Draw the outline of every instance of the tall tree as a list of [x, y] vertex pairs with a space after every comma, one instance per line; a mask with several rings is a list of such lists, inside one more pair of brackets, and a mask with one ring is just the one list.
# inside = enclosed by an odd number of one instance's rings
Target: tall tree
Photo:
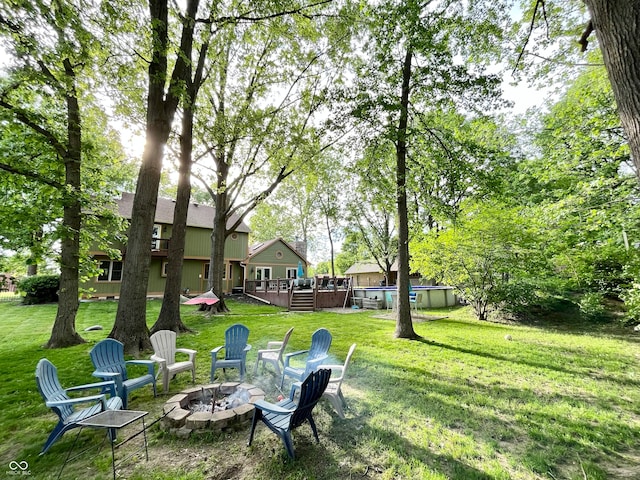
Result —
[[[319, 74], [324, 58], [331, 47], [317, 36], [318, 26], [313, 23], [313, 10], [308, 17], [301, 15], [293, 22], [291, 18], [278, 16], [257, 24], [238, 24], [229, 27], [217, 37], [217, 62], [212, 68], [205, 101], [213, 108], [213, 122], [203, 123], [199, 130], [201, 142], [207, 148], [201, 155], [200, 167], [203, 172], [201, 177], [215, 204], [215, 217], [213, 226], [209, 286], [221, 300], [214, 308], [222, 311], [227, 309], [223, 299], [224, 251], [225, 240], [251, 211], [273, 193], [277, 186], [290, 175], [304, 155], [309, 159], [314, 155], [313, 145], [317, 145], [312, 119], [318, 108], [325, 77]], [[318, 48], [311, 40], [321, 43], [319, 54]]]
[[485, 73], [481, 63], [494, 51], [492, 45], [499, 45], [502, 31], [500, 23], [505, 14], [498, 5], [463, 5], [457, 2], [435, 1], [424, 3], [387, 1], [373, 7], [367, 15], [368, 23], [363, 49], [371, 54], [363, 57], [359, 70], [358, 87], [354, 96], [354, 114], [361, 124], [377, 137], [381, 134], [394, 145], [396, 157], [396, 200], [398, 231], [398, 286], [399, 304], [395, 335], [402, 338], [415, 338], [408, 299], [409, 283], [409, 223], [407, 186], [411, 173], [413, 152], [416, 147], [416, 138], [427, 133], [429, 125], [419, 125], [417, 117], [420, 113], [445, 105], [456, 106], [472, 111], [487, 105], [494, 98], [497, 79]]
[[[0, 94], [0, 107], [11, 113], [14, 119], [30, 129], [43, 139], [50, 156], [58, 159], [65, 172], [61, 179], [52, 179], [46, 175], [36, 174], [26, 165], [5, 166], [5, 170], [32, 177], [58, 189], [63, 207], [63, 219], [59, 230], [61, 271], [58, 308], [50, 339], [45, 346], [52, 348], [69, 346], [85, 342], [75, 330], [75, 318], [79, 303], [80, 240], [82, 197], [81, 168], [82, 159], [81, 82], [79, 77], [84, 69], [89, 70], [95, 42], [82, 16], [92, 11], [92, 6], [83, 2], [53, 2], [37, 1], [0, 4], [0, 32], [8, 39], [17, 63], [12, 72], [11, 79]], [[62, 117], [49, 118], [37, 110], [38, 100], [26, 93], [37, 85], [41, 89], [40, 100], [53, 101]], [[23, 103], [26, 97], [31, 99], [30, 103]]]
[[622, 125], [627, 135], [638, 179], [640, 182], [640, 100], [637, 93], [640, 89], [640, 59], [637, 54], [640, 50], [640, 2], [633, 0], [621, 0], [614, 2], [609, 2], [605, 0], [584, 0], [591, 14], [592, 19], [590, 25], [595, 30], [615, 97]]
[[199, 0], [187, 0], [184, 11], [180, 13], [181, 38], [176, 50], [172, 73], [169, 75], [170, 33], [168, 0], [149, 0], [149, 26], [151, 41], [151, 52], [148, 70], [146, 121], [146, 140], [132, 210], [132, 218], [128, 236], [126, 259], [124, 263], [118, 308], [114, 325], [109, 336], [123, 342], [126, 352], [138, 354], [140, 350], [151, 348], [146, 320], [146, 295], [150, 264], [149, 246], [152, 239], [154, 219], [163, 160], [163, 151], [169, 137], [173, 121], [188, 73], [192, 55], [193, 39]]

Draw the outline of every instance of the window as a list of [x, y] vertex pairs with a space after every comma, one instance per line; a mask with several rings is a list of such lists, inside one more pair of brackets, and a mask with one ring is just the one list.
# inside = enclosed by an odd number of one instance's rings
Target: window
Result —
[[276, 250], [275, 257], [278, 259], [282, 259], [283, 257], [283, 252], [279, 250], [277, 252]]
[[204, 266], [204, 271], [203, 278], [206, 280], [210, 279], [209, 278], [209, 271], [210, 265], [209, 263], [205, 263]]
[[115, 261], [105, 260], [100, 262], [100, 268], [102, 271], [98, 276], [98, 281], [112, 282], [121, 281], [122, 275], [122, 265], [123, 265], [121, 261]]
[[154, 224], [153, 229], [153, 231], [151, 247], [152, 250], [159, 250], [160, 248], [161, 242], [162, 226], [158, 224]]
[[268, 283], [272, 276], [272, 271], [271, 267], [256, 267], [256, 279], [257, 281], [256, 286], [256, 290], [265, 290]]
[[286, 278], [290, 279], [294, 279], [297, 278], [297, 268], [287, 268], [286, 271]]
[[164, 277], [168, 276], [167, 275], [167, 270], [168, 262], [164, 261], [166, 262], [162, 262], [161, 272], [161, 276]]

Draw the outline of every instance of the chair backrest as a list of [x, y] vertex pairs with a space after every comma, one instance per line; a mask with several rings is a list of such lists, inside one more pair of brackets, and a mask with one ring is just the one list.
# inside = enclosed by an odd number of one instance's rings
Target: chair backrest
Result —
[[415, 292], [409, 292], [409, 301], [415, 303], [417, 299], [417, 293]]
[[346, 372], [352, 356], [355, 350], [356, 346], [355, 342], [354, 344], [352, 344], [349, 350], [343, 366], [342, 373], [337, 383], [337, 390], [339, 391], [343, 380], [345, 376]]
[[124, 347], [122, 343], [114, 339], [108, 338], [97, 343], [90, 351], [90, 358], [96, 370], [108, 372], [119, 373], [123, 381], [128, 380], [124, 355]]
[[282, 363], [282, 359], [284, 352], [294, 328], [295, 327], [291, 327], [286, 333], [283, 339], [278, 356], [278, 361]]
[[229, 360], [234, 359], [242, 359], [245, 353], [244, 350], [248, 342], [249, 330], [246, 326], [238, 323], [231, 326], [225, 331], [225, 359]]
[[[38, 389], [45, 402], [56, 400], [61, 400], [69, 398], [59, 381], [57, 373], [57, 368], [48, 360], [44, 358], [38, 362], [36, 369], [36, 381]], [[72, 405], [63, 405], [52, 408], [62, 420], [66, 419], [73, 411]]]
[[169, 330], [160, 330], [149, 337], [153, 348], [156, 355], [166, 360], [168, 365], [171, 365], [175, 363], [176, 343], [177, 334], [173, 331]]
[[328, 330], [324, 328], [320, 328], [313, 333], [312, 336], [310, 349], [308, 355], [308, 359], [312, 360], [319, 357], [319, 356], [326, 355], [331, 345], [332, 341], [332, 335]]
[[304, 422], [309, 416], [311, 411], [315, 406], [324, 392], [329, 382], [331, 374], [331, 370], [327, 369], [320, 369], [314, 372], [311, 372], [303, 382], [301, 386], [299, 402], [291, 418], [290, 425], [290, 429], [296, 428]]

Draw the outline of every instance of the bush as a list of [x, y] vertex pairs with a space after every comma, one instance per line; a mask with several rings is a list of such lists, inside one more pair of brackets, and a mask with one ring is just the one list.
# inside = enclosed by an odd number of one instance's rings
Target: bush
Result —
[[18, 283], [18, 287], [19, 291], [25, 294], [23, 301], [26, 305], [58, 302], [59, 276], [55, 275], [43, 275], [41, 276], [34, 276], [25, 278]]
[[579, 303], [580, 312], [582, 316], [588, 319], [595, 319], [601, 317], [605, 314], [605, 307], [603, 303], [603, 294], [599, 292], [590, 292], [584, 294], [580, 300]]
[[640, 322], [640, 284], [634, 283], [632, 287], [622, 293], [621, 298], [625, 304], [626, 314], [624, 319], [625, 323], [636, 323]]

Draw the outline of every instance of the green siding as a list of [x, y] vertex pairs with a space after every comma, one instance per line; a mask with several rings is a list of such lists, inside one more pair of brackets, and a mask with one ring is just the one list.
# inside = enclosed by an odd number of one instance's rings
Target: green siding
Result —
[[[286, 278], [286, 268], [297, 268], [300, 257], [284, 244], [281, 242], [277, 242], [263, 251], [258, 253], [253, 256], [248, 264], [252, 267], [272, 267], [272, 278]], [[248, 277], [252, 280], [255, 276], [255, 272], [253, 275], [249, 274]], [[307, 272], [307, 268], [305, 264], [305, 275]], [[283, 254], [280, 258], [278, 253]]]

